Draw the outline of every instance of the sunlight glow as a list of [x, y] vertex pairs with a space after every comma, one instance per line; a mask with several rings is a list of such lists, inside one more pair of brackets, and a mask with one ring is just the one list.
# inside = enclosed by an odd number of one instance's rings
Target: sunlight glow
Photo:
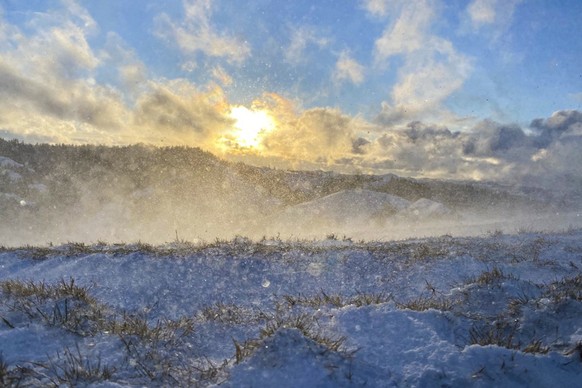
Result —
[[233, 140], [236, 145], [245, 148], [259, 148], [261, 144], [261, 139], [264, 134], [275, 129], [276, 126], [275, 121], [271, 115], [265, 110], [255, 110], [249, 109], [243, 106], [234, 106], [231, 110], [229, 116], [235, 120], [234, 129], [232, 133]]

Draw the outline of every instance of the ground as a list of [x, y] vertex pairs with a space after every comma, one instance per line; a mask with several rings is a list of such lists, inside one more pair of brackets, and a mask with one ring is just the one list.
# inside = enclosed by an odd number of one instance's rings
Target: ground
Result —
[[230, 386], [235, 387], [286, 386], [576, 386], [582, 375], [582, 229], [557, 232], [503, 234], [495, 231], [481, 237], [442, 237], [396, 241], [356, 241], [331, 235], [327, 239], [283, 241], [275, 238], [252, 241], [243, 237], [210, 243], [177, 241], [159, 246], [144, 244], [69, 243], [61, 246], [5, 248], [0, 251], [0, 382], [6, 385], [86, 385], [98, 387], [154, 386]]

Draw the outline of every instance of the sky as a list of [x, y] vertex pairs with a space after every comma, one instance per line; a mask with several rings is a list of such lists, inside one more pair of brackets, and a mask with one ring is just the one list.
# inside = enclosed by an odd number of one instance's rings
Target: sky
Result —
[[394, 173], [407, 176], [486, 180], [525, 180], [549, 176], [582, 180], [576, 166], [582, 165], [582, 27], [582, 2], [575, 0], [344, 0], [292, 1], [172, 0], [164, 1], [0, 0], [0, 136], [30, 142], [121, 145], [125, 144], [182, 145], [199, 147], [228, 159], [280, 168], [329, 170], [364, 173]]

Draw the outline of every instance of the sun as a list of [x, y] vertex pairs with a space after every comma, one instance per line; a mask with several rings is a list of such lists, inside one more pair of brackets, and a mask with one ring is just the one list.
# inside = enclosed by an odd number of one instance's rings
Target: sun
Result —
[[267, 133], [275, 129], [275, 121], [271, 115], [265, 110], [257, 110], [249, 109], [243, 106], [233, 106], [230, 111], [229, 116], [235, 120], [233, 131], [231, 134], [233, 140], [237, 146], [245, 148], [260, 148], [262, 136]]

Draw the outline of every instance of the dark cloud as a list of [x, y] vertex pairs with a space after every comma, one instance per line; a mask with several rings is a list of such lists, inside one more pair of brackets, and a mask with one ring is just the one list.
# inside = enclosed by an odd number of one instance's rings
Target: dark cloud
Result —
[[458, 132], [453, 133], [449, 129], [442, 127], [429, 126], [419, 121], [413, 121], [407, 125], [407, 129], [404, 130], [404, 132], [413, 143], [419, 140], [433, 140], [439, 138], [453, 138], [458, 136]]
[[362, 137], [359, 137], [352, 142], [352, 152], [355, 154], [362, 155], [366, 153], [366, 151], [365, 147], [371, 143], [370, 141]]
[[565, 110], [556, 112], [549, 118], [545, 119], [539, 118], [532, 121], [530, 127], [537, 135], [534, 139], [534, 144], [539, 148], [546, 148], [554, 141], [573, 129], [582, 127], [582, 112], [575, 110]]
[[386, 128], [382, 135], [366, 146], [367, 153], [361, 163], [371, 169], [391, 170], [397, 173], [415, 176], [440, 177], [453, 177], [462, 179], [499, 180], [551, 187], [554, 182], [582, 182], [582, 171], [579, 167], [582, 162], [582, 113], [578, 111], [560, 111], [545, 119], [533, 120], [530, 132], [515, 124], [504, 124], [489, 120], [481, 121], [469, 131], [453, 132], [443, 127], [437, 127], [416, 121], [408, 124], [405, 129], [397, 130]]
[[121, 103], [119, 97], [106, 89], [87, 85], [80, 82], [74, 83], [62, 81], [58, 88], [20, 75], [18, 71], [0, 61], [0, 96], [7, 101], [13, 102], [18, 101], [21, 105], [38, 112], [63, 120], [75, 120], [93, 125], [97, 127], [109, 129], [119, 127], [119, 116], [118, 107]]
[[40, 83], [29, 79], [22, 76], [14, 69], [1, 62], [0, 63], [0, 96], [7, 101], [12, 100], [20, 100], [25, 101], [44, 113], [59, 117], [64, 117], [66, 110], [66, 102], [58, 98], [52, 90]]
[[500, 124], [490, 120], [484, 120], [474, 128], [471, 135], [462, 145], [463, 153], [466, 155], [492, 156], [501, 154], [514, 148], [523, 147], [530, 147], [531, 140], [518, 125], [508, 125]]
[[144, 95], [138, 100], [135, 118], [136, 124], [146, 126], [164, 132], [170, 135], [184, 133], [195, 133], [199, 135], [206, 135], [230, 123], [229, 119], [207, 100], [204, 94], [193, 91], [189, 98], [176, 93], [171, 89], [158, 85], [152, 91]]

